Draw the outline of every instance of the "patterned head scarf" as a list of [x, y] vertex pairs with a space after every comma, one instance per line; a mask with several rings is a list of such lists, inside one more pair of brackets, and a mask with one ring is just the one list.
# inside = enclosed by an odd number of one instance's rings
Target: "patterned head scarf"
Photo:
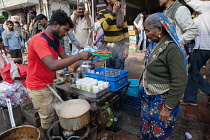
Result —
[[[155, 13], [155, 14], [163, 26], [174, 41], [177, 45], [182, 53], [184, 57], [184, 63], [186, 67], [186, 71], [188, 71], [188, 64], [187, 55], [185, 49], [179, 40], [179, 39], [176, 32], [176, 27], [175, 22], [172, 21], [166, 16], [162, 13]], [[147, 49], [145, 58], [148, 59], [149, 56], [153, 48], [157, 46], [156, 45], [159, 43], [157, 42], [151, 41], [150, 44]]]

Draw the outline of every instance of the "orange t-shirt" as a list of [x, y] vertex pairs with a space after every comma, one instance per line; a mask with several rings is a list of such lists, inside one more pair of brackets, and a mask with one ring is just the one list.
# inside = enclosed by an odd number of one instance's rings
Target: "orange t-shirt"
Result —
[[[44, 31], [42, 32], [37, 34], [30, 40], [28, 50], [28, 67], [26, 83], [28, 89], [29, 88], [31, 90], [38, 90], [46, 87], [48, 83], [49, 84], [53, 84], [53, 80], [56, 74], [55, 70], [53, 73], [42, 61], [42, 57], [43, 58], [49, 55], [53, 55], [54, 57], [54, 59], [58, 59], [58, 54], [54, 49], [54, 48], [50, 46], [46, 38], [43, 37], [42, 34], [45, 33], [47, 37], [52, 41], [56, 40], [50, 36], [46, 31]], [[58, 52], [62, 52], [65, 50], [60, 46], [62, 45], [58, 44]]]

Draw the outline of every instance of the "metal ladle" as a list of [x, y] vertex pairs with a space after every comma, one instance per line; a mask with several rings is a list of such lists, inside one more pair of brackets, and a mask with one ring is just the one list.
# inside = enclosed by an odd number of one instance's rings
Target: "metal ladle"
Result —
[[63, 103], [64, 101], [63, 100], [57, 93], [50, 85], [47, 85], [47, 86], [58, 99]]

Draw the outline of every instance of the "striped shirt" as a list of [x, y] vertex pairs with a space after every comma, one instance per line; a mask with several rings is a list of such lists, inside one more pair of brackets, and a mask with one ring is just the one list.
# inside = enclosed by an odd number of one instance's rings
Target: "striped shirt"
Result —
[[99, 17], [101, 25], [102, 29], [103, 27], [104, 33], [104, 40], [108, 42], [117, 42], [122, 40], [125, 39], [125, 45], [129, 46], [129, 38], [127, 24], [126, 18], [124, 18], [124, 23], [123, 27], [118, 28], [116, 24], [116, 14], [111, 11], [107, 9], [104, 9], [99, 12]]

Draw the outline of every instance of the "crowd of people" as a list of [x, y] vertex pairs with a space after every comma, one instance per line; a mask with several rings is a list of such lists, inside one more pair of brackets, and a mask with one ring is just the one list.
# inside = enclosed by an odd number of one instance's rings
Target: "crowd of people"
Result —
[[[146, 14], [147, 9], [142, 8], [140, 13], [133, 22], [136, 27], [139, 35], [139, 41], [137, 51], [145, 50], [145, 69], [141, 77], [140, 89], [140, 95], [142, 104], [141, 111], [141, 137], [143, 140], [152, 139], [169, 139], [175, 124], [177, 118], [181, 103], [185, 105], [198, 106], [197, 94], [199, 88], [210, 97], [210, 85], [202, 76], [199, 72], [201, 68], [205, 65], [210, 56], [210, 25], [207, 23], [210, 22], [210, 1], [194, 0], [185, 0], [186, 4], [199, 14], [197, 17], [192, 18], [190, 10], [177, 0], [159, 0], [160, 6], [164, 6], [165, 10], [160, 13], [155, 13], [148, 16]], [[129, 38], [126, 18], [120, 2], [116, 0], [104, 0], [107, 6], [106, 9], [100, 10], [95, 25], [86, 9], [83, 2], [78, 3], [77, 10], [69, 17], [63, 10], [59, 9], [53, 12], [49, 21], [44, 14], [36, 15], [36, 11], [32, 10], [29, 11], [30, 21], [28, 28], [21, 25], [17, 22], [7, 21], [4, 31], [0, 31], [2, 38], [0, 42], [1, 51], [10, 54], [12, 58], [20, 58], [17, 63], [22, 63], [22, 48], [28, 44], [28, 73], [26, 81], [29, 95], [35, 108], [38, 112], [41, 119], [41, 126], [45, 135], [55, 116], [54, 110], [50, 107], [55, 97], [47, 87], [47, 85], [52, 85], [57, 70], [63, 69], [80, 60], [89, 60], [93, 58], [92, 53], [84, 51], [75, 55], [67, 55], [72, 51], [83, 48], [89, 45], [96, 45], [101, 49], [105, 49], [112, 52], [112, 58], [106, 60], [107, 67], [117, 69], [124, 69], [125, 60], [128, 56], [129, 42]], [[186, 53], [186, 45], [195, 39], [194, 51], [190, 55]], [[74, 45], [71, 48], [69, 41]], [[183, 95], [185, 100], [182, 101]]]

